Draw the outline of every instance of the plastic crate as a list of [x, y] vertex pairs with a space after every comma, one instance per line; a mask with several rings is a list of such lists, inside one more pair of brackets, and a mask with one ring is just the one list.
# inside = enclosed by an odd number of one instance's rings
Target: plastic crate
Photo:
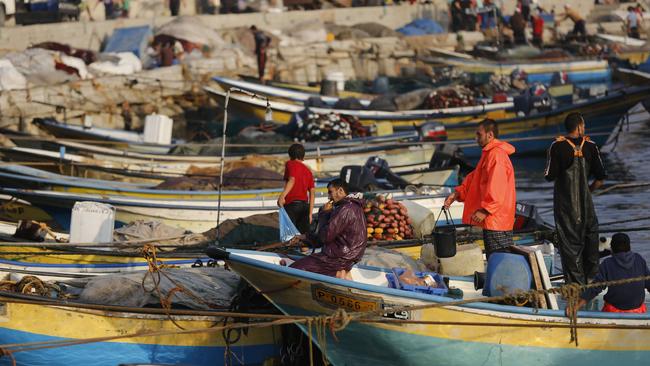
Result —
[[443, 287], [416, 286], [404, 284], [399, 281], [399, 278], [406, 270], [402, 268], [393, 268], [391, 273], [385, 274], [391, 288], [401, 289], [403, 290], [434, 295], [443, 296], [449, 293], [442, 276], [434, 272], [413, 272], [416, 276], [421, 278], [427, 275], [432, 276], [438, 285]]

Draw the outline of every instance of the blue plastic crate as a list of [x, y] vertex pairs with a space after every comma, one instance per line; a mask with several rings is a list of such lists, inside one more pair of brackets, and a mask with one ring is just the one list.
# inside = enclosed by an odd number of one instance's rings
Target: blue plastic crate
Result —
[[413, 272], [416, 276], [421, 278], [427, 275], [431, 275], [438, 285], [443, 287], [438, 287], [418, 286], [403, 284], [399, 281], [399, 278], [406, 270], [402, 268], [393, 268], [391, 273], [385, 274], [391, 288], [401, 289], [407, 291], [443, 296], [448, 293], [448, 289], [445, 284], [441, 275], [434, 272]]

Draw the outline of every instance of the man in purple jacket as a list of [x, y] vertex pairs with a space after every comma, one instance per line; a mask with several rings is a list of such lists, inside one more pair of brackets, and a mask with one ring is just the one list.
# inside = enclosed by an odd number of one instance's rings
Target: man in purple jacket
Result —
[[[612, 236], [611, 244], [612, 256], [603, 260], [593, 281], [596, 282], [612, 281], [638, 277], [649, 276], [650, 272], [645, 260], [638, 254], [631, 251], [629, 237], [623, 233], [618, 233]], [[608, 291], [604, 297], [605, 302], [602, 311], [606, 312], [629, 313], [646, 313], [645, 298], [645, 290], [650, 291], [650, 280], [646, 280], [608, 287]], [[587, 289], [582, 295], [578, 303], [578, 310], [606, 288], [605, 286]]]
[[303, 241], [313, 247], [322, 247], [321, 251], [298, 260], [290, 267], [335, 277], [350, 279], [348, 272], [363, 256], [367, 243], [366, 219], [363, 210], [363, 200], [349, 194], [347, 185], [342, 179], [334, 179], [328, 185], [328, 197], [332, 203], [326, 204], [318, 213], [318, 228], [316, 233], [311, 233], [307, 236], [301, 235], [296, 241]]

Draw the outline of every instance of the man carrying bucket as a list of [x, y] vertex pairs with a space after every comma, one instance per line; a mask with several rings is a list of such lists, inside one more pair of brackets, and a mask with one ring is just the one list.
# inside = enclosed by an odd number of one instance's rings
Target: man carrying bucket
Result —
[[446, 209], [455, 201], [464, 202], [463, 223], [482, 227], [486, 256], [489, 257], [492, 253], [504, 250], [513, 245], [512, 233], [515, 217], [515, 209], [516, 199], [514, 170], [509, 156], [515, 152], [515, 148], [509, 143], [498, 140], [498, 127], [495, 121], [491, 119], [486, 119], [479, 123], [476, 133], [476, 141], [482, 149], [481, 157], [476, 167], [444, 202]]

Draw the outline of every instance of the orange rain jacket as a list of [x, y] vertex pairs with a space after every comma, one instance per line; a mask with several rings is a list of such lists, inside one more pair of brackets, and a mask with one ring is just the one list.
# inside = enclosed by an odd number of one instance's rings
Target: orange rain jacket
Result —
[[513, 229], [515, 217], [515, 209], [516, 199], [514, 170], [509, 156], [515, 152], [515, 147], [506, 142], [495, 139], [483, 148], [481, 157], [474, 171], [467, 175], [462, 184], [456, 188], [458, 201], [464, 202], [464, 209], [462, 221], [464, 224], [477, 225], [471, 222], [471, 217], [474, 212], [481, 208], [485, 209], [489, 214], [480, 226], [485, 229], [496, 231], [509, 231]]

